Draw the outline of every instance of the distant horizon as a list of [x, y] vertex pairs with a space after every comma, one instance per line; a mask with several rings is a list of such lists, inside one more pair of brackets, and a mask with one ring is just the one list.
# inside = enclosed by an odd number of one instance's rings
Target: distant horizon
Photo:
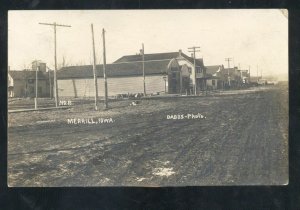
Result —
[[[276, 78], [276, 79], [278, 82], [283, 81], [289, 81], [288, 78], [288, 74], [282, 74], [278, 73], [280, 74], [271, 74], [263, 75], [263, 78], [272, 78], [270, 77]], [[10, 71], [36, 71], [29, 68], [27, 69], [10, 69]], [[82, 66], [80, 65], [69, 65], [67, 66], [64, 67], [78, 66]], [[251, 77], [260, 77], [260, 75], [254, 75], [254, 76], [251, 74], [252, 76]], [[84, 64], [87, 65], [92, 65], [90, 64]], [[99, 65], [103, 65], [101, 64], [96, 64]], [[246, 69], [241, 69], [244, 70], [248, 70]], [[51, 69], [52, 71], [54, 70], [52, 69]], [[45, 71], [48, 72], [48, 71], [49, 70]], [[59, 68], [58, 71], [60, 70]], [[147, 78], [147, 75], [146, 76]]]

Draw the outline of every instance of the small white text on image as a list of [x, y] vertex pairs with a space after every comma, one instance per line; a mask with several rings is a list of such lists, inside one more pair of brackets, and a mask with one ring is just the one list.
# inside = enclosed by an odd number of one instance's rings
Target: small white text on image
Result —
[[175, 120], [188, 119], [203, 119], [207, 118], [203, 115], [199, 113], [195, 114], [173, 114], [167, 115], [167, 119]]
[[115, 121], [111, 118], [94, 118], [96, 119], [92, 118], [70, 118], [72, 119], [67, 119], [67, 124], [76, 124], [74, 125], [79, 124], [101, 124], [112, 123]]

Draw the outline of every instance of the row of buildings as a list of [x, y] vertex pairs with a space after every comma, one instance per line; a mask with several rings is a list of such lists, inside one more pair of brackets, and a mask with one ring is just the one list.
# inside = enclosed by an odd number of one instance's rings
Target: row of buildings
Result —
[[[197, 93], [207, 90], [238, 88], [243, 86], [247, 86], [252, 82], [257, 82], [258, 78], [250, 77], [248, 70], [241, 70], [236, 67], [232, 68], [226, 68], [222, 65], [208, 66], [204, 66], [203, 59], [195, 59], [195, 67], [194, 64], [194, 58], [185, 54], [180, 50], [177, 52], [145, 54], [142, 62], [142, 55], [127, 55], [120, 58], [114, 62], [106, 65], [106, 69], [108, 86], [108, 96], [114, 96], [121, 94], [130, 94], [143, 93], [143, 76], [142, 67], [144, 62], [146, 88], [146, 94], [166, 93], [171, 94], [193, 94], [196, 86]], [[20, 71], [12, 70], [8, 70], [8, 93], [9, 97], [35, 97], [36, 91], [36, 75], [38, 78], [38, 87], [37, 89], [38, 97], [51, 97], [53, 92], [53, 72], [48, 70], [45, 63], [39, 62], [33, 62], [32, 69]], [[63, 67], [57, 71], [58, 89], [58, 93], [60, 97], [93, 97], [95, 93], [93, 78], [93, 65], [83, 65], [81, 66], [73, 66]], [[103, 65], [97, 65], [98, 92], [100, 96], [104, 96]]]

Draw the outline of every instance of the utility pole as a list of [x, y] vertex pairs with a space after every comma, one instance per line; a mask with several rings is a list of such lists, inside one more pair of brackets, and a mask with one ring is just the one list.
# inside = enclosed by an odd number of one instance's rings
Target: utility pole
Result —
[[249, 66], [249, 83], [251, 83], [251, 78], [250, 65]]
[[103, 74], [104, 80], [105, 96], [105, 109], [109, 108], [108, 107], [108, 96], [107, 83], [106, 68], [106, 55], [105, 40], [105, 31], [103, 27], [102, 31], [103, 41]]
[[52, 86], [51, 81], [52, 83], [51, 78], [51, 74], [50, 69], [48, 69], [49, 79], [49, 95], [52, 100]]
[[231, 58], [225, 58], [225, 61], [229, 62], [228, 63], [228, 85], [230, 86], [231, 85], [230, 82], [230, 61], [233, 59]]
[[56, 27], [71, 27], [70, 25], [66, 25], [58, 24], [55, 22], [53, 23], [40, 23], [38, 24], [44, 25], [48, 25], [53, 26], [54, 30], [54, 60], [55, 64], [54, 73], [54, 80], [55, 96], [55, 104], [57, 108], [58, 106], [58, 91], [57, 78], [56, 74], [57, 68], [57, 54], [56, 50], [57, 46], [56, 48], [57, 43], [55, 42], [57, 42], [56, 35]]
[[142, 63], [143, 77], [143, 84], [144, 96], [146, 96], [146, 90], [145, 75], [145, 66], [144, 62], [145, 64], [144, 51], [144, 45], [142, 42], [142, 47], [141, 51], [142, 57]]
[[52, 84], [51, 75], [51, 71], [49, 67], [47, 67], [49, 76], [49, 95], [52, 100]]
[[95, 110], [98, 110], [97, 102], [98, 96], [97, 80], [96, 67], [96, 59], [95, 50], [94, 37], [93, 24], [91, 24], [92, 41], [93, 55], [93, 70], [94, 80], [95, 96]]
[[258, 64], [257, 67], [257, 83], [259, 79], [258, 78]]
[[195, 82], [194, 87], [194, 94], [196, 97], [197, 93], [197, 82], [196, 77], [197, 79], [196, 72], [196, 52], [200, 52], [200, 47], [192, 46], [194, 47], [187, 48], [190, 50], [188, 51], [193, 53], [194, 65], [194, 84]]
[[38, 64], [37, 60], [33, 61], [35, 62], [36, 68], [36, 89], [35, 87], [36, 91], [34, 92], [36, 92], [35, 103], [35, 109], [36, 111], [38, 107], [37, 106], [38, 91]]
[[240, 63], [238, 63], [238, 70], [240, 70], [240, 78], [241, 76], [240, 80], [242, 84], [243, 82], [243, 74]]

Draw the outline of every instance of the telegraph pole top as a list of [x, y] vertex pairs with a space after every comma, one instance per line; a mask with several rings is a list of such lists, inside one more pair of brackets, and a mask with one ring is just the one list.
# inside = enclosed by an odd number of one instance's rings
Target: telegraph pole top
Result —
[[38, 24], [45, 25], [57, 26], [68, 27], [72, 27], [69, 25], [58, 24], [54, 22], [55, 23], [40, 23]]

